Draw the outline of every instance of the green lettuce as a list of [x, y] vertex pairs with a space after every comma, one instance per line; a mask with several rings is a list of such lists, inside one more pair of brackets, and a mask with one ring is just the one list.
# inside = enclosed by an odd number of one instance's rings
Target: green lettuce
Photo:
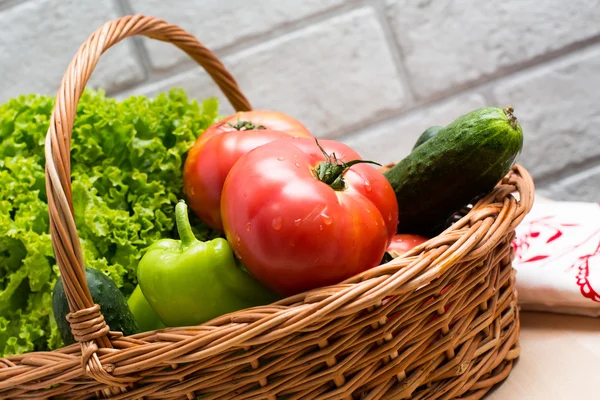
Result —
[[[146, 247], [157, 239], [176, 236], [173, 218], [175, 203], [182, 197], [182, 166], [187, 152], [197, 138], [219, 116], [217, 99], [208, 99], [200, 103], [189, 100], [184, 91], [174, 89], [153, 99], [137, 96], [120, 101], [105, 97], [103, 93], [87, 90], [80, 100], [74, 124], [71, 155], [73, 206], [86, 264], [107, 274], [128, 297], [136, 285], [136, 267]], [[0, 106], [0, 356], [55, 349], [62, 345], [52, 314], [51, 293], [59, 275], [50, 240], [44, 169], [44, 143], [54, 102], [53, 97], [28, 95], [12, 99]], [[202, 240], [218, 235], [197, 219], [192, 219], [195, 232]]]

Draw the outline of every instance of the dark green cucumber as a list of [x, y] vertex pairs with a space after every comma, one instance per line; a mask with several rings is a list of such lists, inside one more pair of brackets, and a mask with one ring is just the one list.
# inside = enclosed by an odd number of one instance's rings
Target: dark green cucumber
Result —
[[[139, 329], [133, 315], [128, 306], [127, 301], [114, 282], [100, 271], [87, 267], [86, 270], [86, 276], [87, 282], [93, 301], [100, 306], [102, 314], [111, 331], [120, 331], [126, 336], [138, 333]], [[52, 303], [54, 318], [56, 322], [60, 333], [66, 346], [75, 342], [69, 323], [66, 320], [66, 315], [70, 312], [62, 281], [59, 279], [53, 291]]]
[[413, 148], [413, 150], [433, 137], [441, 130], [444, 128], [441, 126], [432, 126], [425, 130], [418, 139]]
[[429, 237], [439, 234], [446, 226], [450, 217], [478, 196], [488, 193], [510, 170], [521, 151], [523, 143], [522, 130], [510, 106], [505, 109], [490, 107], [476, 110], [458, 118], [424, 143], [417, 147], [405, 158], [385, 173], [395, 192], [399, 208], [399, 219], [398, 232], [418, 234]]

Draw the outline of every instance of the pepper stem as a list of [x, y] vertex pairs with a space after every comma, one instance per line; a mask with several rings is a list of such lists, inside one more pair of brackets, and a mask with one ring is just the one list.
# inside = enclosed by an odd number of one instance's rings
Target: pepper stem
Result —
[[326, 160], [319, 163], [319, 164], [313, 171], [316, 178], [322, 182], [327, 184], [335, 190], [342, 190], [346, 187], [343, 178], [344, 173], [352, 166], [361, 163], [367, 163], [381, 166], [377, 162], [366, 160], [353, 160], [346, 162], [337, 159], [337, 158], [334, 152], [330, 156], [322, 147], [316, 138], [315, 139], [317, 145], [324, 155]]
[[177, 229], [182, 243], [184, 248], [194, 243], [198, 241], [193, 233], [189, 220], [187, 209], [187, 206], [184, 200], [180, 200], [175, 208], [175, 213]]

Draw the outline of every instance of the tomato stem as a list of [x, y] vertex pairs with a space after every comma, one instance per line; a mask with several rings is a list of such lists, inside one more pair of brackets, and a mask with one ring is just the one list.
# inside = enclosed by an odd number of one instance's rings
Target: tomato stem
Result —
[[238, 120], [235, 124], [229, 123], [228, 124], [235, 129], [240, 131], [247, 130], [262, 130], [266, 129], [266, 127], [262, 125], [256, 125], [253, 123], [249, 121], [242, 121], [238, 119]]
[[324, 155], [326, 160], [319, 163], [319, 164], [313, 171], [316, 178], [322, 182], [327, 184], [335, 190], [342, 190], [346, 187], [343, 178], [344, 173], [351, 167], [356, 164], [365, 163], [374, 164], [380, 166], [380, 164], [376, 162], [367, 160], [353, 160], [346, 162], [337, 159], [335, 152], [330, 155], [323, 149], [316, 138], [315, 139], [317, 145]]

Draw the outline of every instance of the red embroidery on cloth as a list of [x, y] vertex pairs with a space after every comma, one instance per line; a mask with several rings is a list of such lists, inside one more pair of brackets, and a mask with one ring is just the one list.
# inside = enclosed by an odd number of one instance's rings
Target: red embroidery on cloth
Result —
[[532, 239], [536, 239], [540, 236], [540, 232], [550, 231], [552, 233], [545, 243], [553, 242], [563, 236], [563, 232], [561, 228], [570, 227], [576, 227], [580, 224], [565, 223], [553, 224], [550, 221], [556, 216], [550, 215], [531, 220], [528, 224], [528, 231], [514, 239], [512, 243], [512, 246], [515, 251], [515, 255], [519, 263], [524, 263], [537, 261], [548, 258], [551, 256], [542, 254], [533, 256], [525, 260], [523, 260], [525, 252], [529, 249]]
[[[575, 263], [574, 267], [578, 267], [577, 284], [580, 288], [580, 291], [583, 296], [595, 302], [600, 302], [600, 294], [594, 290], [589, 280], [590, 266], [589, 264], [591, 259], [595, 257], [600, 258], [600, 241], [596, 248], [594, 253], [586, 255], [579, 257], [578, 262]], [[599, 230], [596, 233], [600, 232]]]
[[546, 241], [546, 243], [549, 243], [561, 237], [562, 235], [562, 231], [558, 230], [555, 234]]
[[[574, 265], [578, 267], [577, 284], [579, 285], [581, 294], [585, 297], [595, 302], [600, 302], [600, 294], [594, 290], [589, 280], [590, 270], [590, 260], [600, 261], [600, 237], [599, 241], [594, 252], [590, 254], [579, 257], [579, 262]], [[599, 229], [582, 243], [584, 243], [600, 233], [600, 229]], [[600, 207], [600, 202], [596, 204]]]
[[[595, 302], [600, 302], [600, 294], [594, 289], [590, 280], [590, 263], [600, 262], [600, 228], [582, 241], [570, 247], [564, 251], [558, 254], [549, 255], [545, 254], [526, 254], [533, 242], [548, 237], [548, 239], [544, 240], [545, 244], [549, 244], [558, 240], [565, 235], [564, 228], [578, 227], [581, 224], [571, 223], [557, 223], [552, 221], [556, 216], [552, 215], [548, 215], [530, 221], [525, 231], [514, 239], [512, 246], [515, 252], [515, 261], [521, 264], [530, 263], [546, 259], [547, 261], [538, 266], [540, 267], [547, 264], [547, 262], [565, 255], [574, 251], [596, 237], [599, 241], [594, 252], [580, 256], [573, 264], [569, 266], [566, 270], [576, 270], [576, 283], [579, 287], [582, 296]], [[600, 264], [595, 267], [600, 269]]]
[[535, 256], [530, 258], [522, 262], [524, 263], [537, 261], [550, 257], [549, 255], [537, 255]]

